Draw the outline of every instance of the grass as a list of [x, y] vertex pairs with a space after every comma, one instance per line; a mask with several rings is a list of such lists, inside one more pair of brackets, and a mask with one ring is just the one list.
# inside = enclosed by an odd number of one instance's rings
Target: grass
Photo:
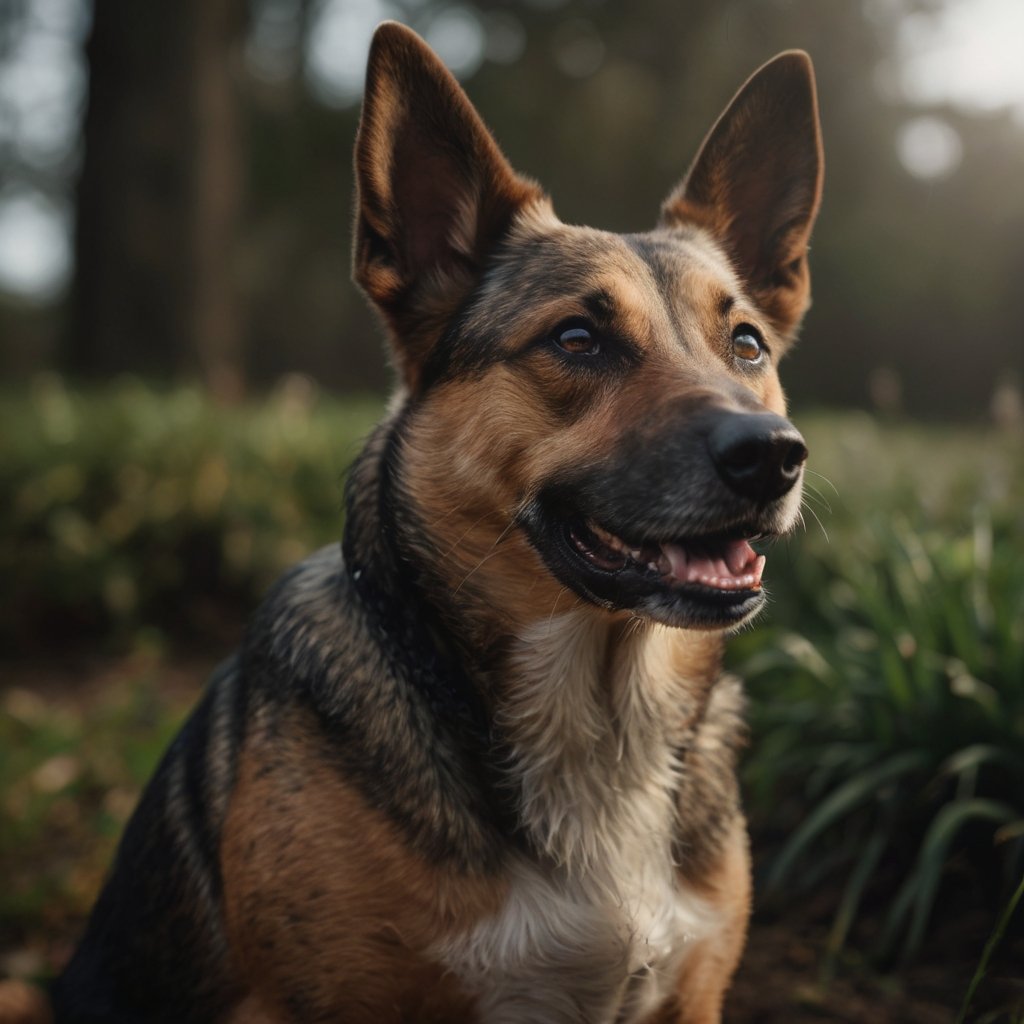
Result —
[[[956, 1020], [956, 1024], [965, 1024], [975, 996], [985, 976], [994, 953], [1004, 936], [1018, 906], [1024, 896], [1024, 875], [1021, 882], [1002, 912], [986, 944], [965, 996]], [[1024, 1019], [1024, 1007], [1020, 1007], [1014, 1015], [1014, 1024]]]
[[[66, 959], [67, 942], [87, 913], [110, 862], [115, 845], [145, 783], [199, 691], [203, 673], [197, 671], [192, 686], [168, 685], [168, 670], [160, 652], [140, 643], [134, 652], [112, 662], [104, 661], [101, 676], [79, 669], [41, 670], [0, 691], [0, 879], [0, 953], [20, 957], [19, 974], [48, 974]], [[0, 955], [0, 977], [6, 960]]]

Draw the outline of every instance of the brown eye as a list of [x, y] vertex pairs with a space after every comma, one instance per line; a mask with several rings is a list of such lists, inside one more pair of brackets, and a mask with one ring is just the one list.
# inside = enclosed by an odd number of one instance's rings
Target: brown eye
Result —
[[600, 341], [586, 328], [579, 326], [574, 326], [563, 330], [555, 335], [554, 340], [556, 345], [565, 352], [574, 355], [592, 356], [598, 354], [601, 349]]
[[741, 324], [735, 328], [732, 334], [732, 343], [733, 351], [736, 357], [752, 364], [759, 364], [764, 357], [766, 350], [764, 343], [758, 331], [749, 324]]

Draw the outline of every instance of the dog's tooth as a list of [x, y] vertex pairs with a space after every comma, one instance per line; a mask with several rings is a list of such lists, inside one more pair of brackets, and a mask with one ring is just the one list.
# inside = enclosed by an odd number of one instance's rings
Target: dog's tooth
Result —
[[628, 547], [622, 539], [603, 528], [593, 520], [587, 520], [588, 529], [607, 547], [616, 552], [636, 558], [638, 554]]
[[669, 571], [673, 577], [681, 581], [687, 579], [688, 558], [685, 550], [677, 544], [667, 543], [662, 545], [662, 554], [669, 564]]
[[758, 555], [752, 567], [753, 586], [758, 589], [761, 584], [761, 579], [766, 562], [766, 556], [762, 555]]

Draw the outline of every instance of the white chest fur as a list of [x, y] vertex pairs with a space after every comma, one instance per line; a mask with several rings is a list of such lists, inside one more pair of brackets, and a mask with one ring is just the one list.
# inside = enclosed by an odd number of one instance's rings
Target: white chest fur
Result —
[[682, 883], [671, 855], [679, 763], [675, 756], [694, 705], [684, 680], [666, 679], [670, 631], [649, 627], [621, 640], [611, 653], [606, 628], [589, 614], [573, 613], [537, 625], [521, 640], [514, 657], [514, 685], [498, 712], [512, 751], [509, 775], [519, 792], [522, 820], [542, 858], [520, 858], [511, 866], [509, 892], [499, 912], [438, 950], [446, 964], [477, 996], [485, 1024], [628, 1024], [645, 1016], [669, 993], [687, 949], [717, 926], [715, 911]]

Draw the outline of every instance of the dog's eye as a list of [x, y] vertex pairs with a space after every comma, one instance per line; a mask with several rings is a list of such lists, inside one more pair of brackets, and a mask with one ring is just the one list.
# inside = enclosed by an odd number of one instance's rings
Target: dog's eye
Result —
[[579, 325], [573, 325], [555, 332], [553, 340], [557, 347], [566, 352], [573, 355], [593, 356], [598, 354], [601, 350], [600, 340], [587, 328]]
[[740, 359], [753, 364], [760, 363], [764, 357], [766, 350], [764, 343], [758, 331], [749, 324], [741, 324], [732, 331], [732, 345], [734, 354]]

